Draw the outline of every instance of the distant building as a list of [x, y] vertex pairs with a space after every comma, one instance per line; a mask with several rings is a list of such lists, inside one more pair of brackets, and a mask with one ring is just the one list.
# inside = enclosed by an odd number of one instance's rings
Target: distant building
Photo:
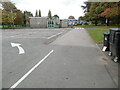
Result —
[[48, 17], [30, 17], [30, 27], [33, 28], [47, 28]]
[[78, 23], [82, 25], [89, 25], [93, 23], [90, 21], [80, 20]]
[[60, 19], [56, 18], [52, 18], [54, 19], [48, 19], [48, 24], [47, 22], [48, 27], [47, 25], [48, 28], [52, 27], [55, 28], [59, 28], [60, 26]]
[[30, 17], [30, 27], [33, 28], [67, 28], [68, 26], [68, 20], [66, 19], [61, 19], [61, 20], [57, 18], [53, 18], [51, 19], [47, 17]]
[[78, 20], [76, 19], [68, 19], [68, 25], [77, 25], [78, 24]]
[[67, 28], [68, 26], [68, 20], [66, 19], [61, 19], [60, 22], [60, 27], [63, 28]]

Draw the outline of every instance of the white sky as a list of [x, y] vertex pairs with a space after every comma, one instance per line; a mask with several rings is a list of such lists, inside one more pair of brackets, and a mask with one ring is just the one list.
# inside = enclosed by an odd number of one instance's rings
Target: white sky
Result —
[[10, 0], [14, 2], [17, 8], [23, 11], [25, 10], [29, 11], [33, 13], [34, 16], [37, 8], [38, 11], [40, 8], [42, 16], [46, 16], [48, 15], [48, 11], [51, 10], [52, 14], [52, 15], [57, 14], [58, 14], [61, 19], [66, 19], [71, 15], [73, 15], [77, 20], [79, 16], [83, 16], [84, 15], [83, 10], [81, 7], [82, 4], [83, 6], [83, 2], [87, 0]]

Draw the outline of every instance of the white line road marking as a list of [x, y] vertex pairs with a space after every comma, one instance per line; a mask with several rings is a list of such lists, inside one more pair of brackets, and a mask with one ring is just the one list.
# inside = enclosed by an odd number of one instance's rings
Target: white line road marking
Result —
[[22, 33], [15, 35], [9, 37], [16, 37], [24, 35], [34, 34], [38, 32], [26, 32], [28, 33], [24, 33], [20, 34]]
[[9, 36], [12, 37], [16, 37], [14, 36]]
[[63, 33], [64, 32], [60, 32], [60, 33], [53, 35], [47, 38], [48, 39], [50, 39]]
[[25, 54], [25, 53], [24, 49], [20, 46], [22, 44], [16, 43], [11, 43], [12, 48], [13, 47], [17, 47], [19, 51], [19, 54]]
[[80, 30], [81, 29], [85, 29], [83, 28], [76, 28], [74, 29], [79, 29]]
[[53, 53], [55, 51], [53, 50], [52, 50], [40, 61], [31, 69], [21, 78], [12, 86], [11, 86], [9, 90], [16, 88], [23, 80], [35, 70], [43, 61], [49, 57], [49, 55]]

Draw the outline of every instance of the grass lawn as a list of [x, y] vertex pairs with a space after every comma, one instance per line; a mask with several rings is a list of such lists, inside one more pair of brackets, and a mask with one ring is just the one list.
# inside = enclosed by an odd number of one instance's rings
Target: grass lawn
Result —
[[90, 35], [95, 42], [98, 43], [103, 43], [104, 39], [104, 32], [110, 32], [107, 30], [98, 30], [94, 29], [92, 30], [87, 30]]
[[101, 26], [97, 25], [99, 26], [91, 25], [79, 25], [76, 27], [88, 28], [92, 28], [105, 29], [116, 28], [120, 28], [120, 26], [102, 26], [104, 25]]
[[[112, 28], [118, 28], [118, 26], [101, 26], [87, 25], [80, 25], [76, 27], [81, 27], [86, 29], [87, 30], [89, 34], [95, 42], [96, 43], [103, 43], [104, 39], [104, 32], [109, 32], [109, 29]], [[120, 28], [120, 27], [119, 26], [119, 28]]]

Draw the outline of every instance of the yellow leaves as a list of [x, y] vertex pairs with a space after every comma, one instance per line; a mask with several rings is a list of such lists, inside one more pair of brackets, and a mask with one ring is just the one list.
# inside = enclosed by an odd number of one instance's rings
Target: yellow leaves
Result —
[[8, 12], [4, 10], [2, 10], [2, 23], [5, 23], [12, 24], [16, 18], [16, 13]]
[[2, 24], [2, 10], [0, 8], [0, 24]]

